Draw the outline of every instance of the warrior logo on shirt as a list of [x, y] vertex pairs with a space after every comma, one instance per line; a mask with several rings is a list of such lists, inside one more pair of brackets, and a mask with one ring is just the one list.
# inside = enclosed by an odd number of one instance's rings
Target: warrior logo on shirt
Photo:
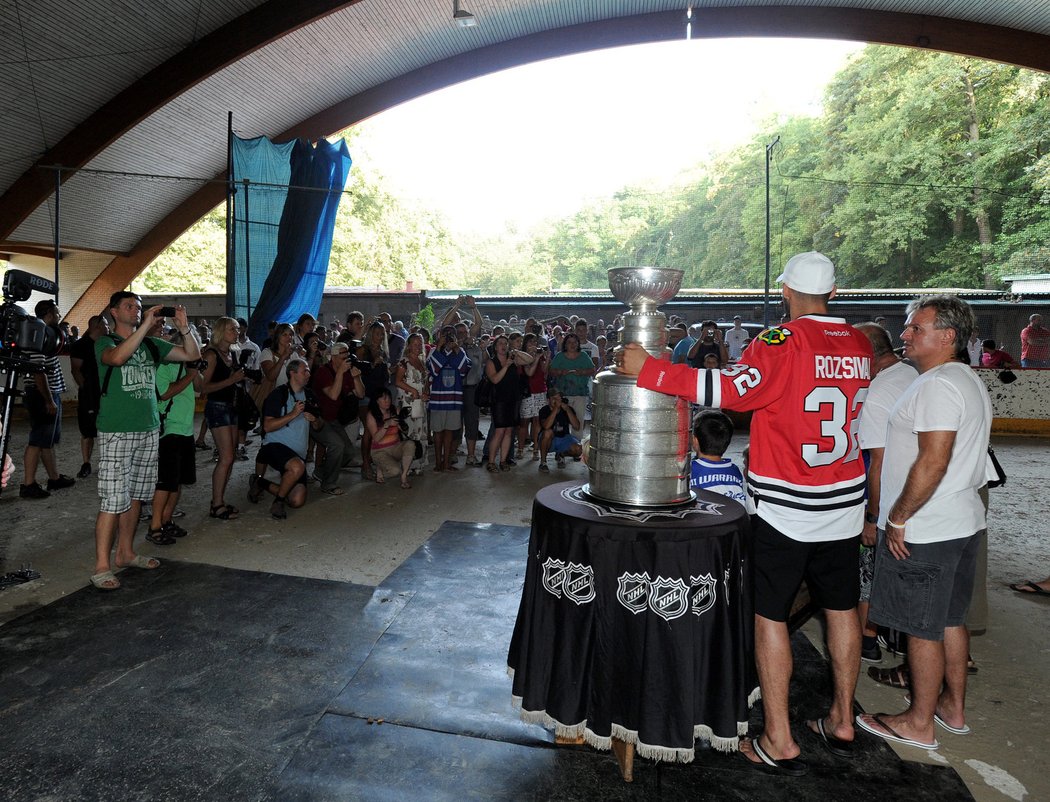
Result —
[[778, 346], [784, 344], [789, 336], [793, 333], [791, 330], [778, 327], [774, 327], [763, 331], [759, 334], [757, 339], [770, 346]]

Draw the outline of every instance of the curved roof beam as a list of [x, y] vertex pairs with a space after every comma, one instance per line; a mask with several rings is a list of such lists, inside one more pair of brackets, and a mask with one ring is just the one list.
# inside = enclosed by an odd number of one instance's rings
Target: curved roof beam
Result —
[[[1003, 27], [939, 17], [847, 8], [771, 7], [694, 8], [692, 38], [772, 37], [787, 38], [830, 38], [935, 50], [1002, 62], [1050, 73], [1050, 37]], [[457, 55], [404, 75], [349, 98], [305, 120], [273, 138], [276, 142], [298, 137], [314, 139], [348, 127], [393, 106], [466, 80], [544, 59], [621, 46], [679, 39], [686, 33], [683, 12], [664, 12], [605, 20], [543, 32]], [[184, 231], [224, 199], [225, 185], [208, 184], [177, 207], [127, 254], [116, 258], [97, 278], [69, 312], [69, 316], [91, 314], [107, 301], [113, 287], [124, 288], [166, 247]]]
[[234, 62], [286, 34], [360, 1], [356, 0], [268, 0], [259, 6], [210, 33], [149, 72], [103, 105], [45, 153], [0, 196], [0, 240], [6, 239], [54, 190], [53, 172], [39, 168], [55, 164], [70, 168], [80, 168], [135, 125], [185, 91]]

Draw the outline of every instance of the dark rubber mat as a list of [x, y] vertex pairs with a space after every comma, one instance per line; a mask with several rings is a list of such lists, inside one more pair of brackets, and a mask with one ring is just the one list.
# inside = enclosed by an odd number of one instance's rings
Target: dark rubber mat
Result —
[[0, 627], [0, 796], [7, 799], [139, 799], [266, 799], [280, 771], [339, 690], [344, 687], [408, 597], [399, 593], [354, 585], [168, 561], [155, 571], [124, 571], [120, 591], [104, 593], [88, 588]]
[[512, 708], [507, 665], [507, 650], [521, 594], [528, 537], [527, 529], [446, 522], [416, 554], [390, 576], [383, 586], [412, 591], [411, 607], [391, 625], [351, 684], [332, 704], [330, 713], [378, 718], [425, 729], [527, 743], [554, 742], [545, 729], [523, 723]]
[[[167, 561], [157, 572], [125, 571], [122, 591], [105, 595], [88, 588], [0, 627], [0, 797], [13, 799], [274, 800], [505, 800], [737, 799], [962, 800], [971, 796], [951, 768], [903, 762], [879, 740], [861, 735], [857, 758], [849, 762], [829, 756], [801, 722], [825, 712], [830, 692], [827, 663], [802, 635], [796, 635], [791, 717], [811, 773], [800, 779], [777, 778], [746, 766], [741, 757], [699, 749], [692, 765], [670, 765], [635, 759], [633, 784], [623, 784], [611, 754], [584, 747], [554, 747], [546, 729], [521, 723], [511, 701], [504, 661], [522, 584], [529, 531], [520, 527], [447, 522], [379, 588]], [[751, 730], [761, 729], [761, 704], [755, 706]]]

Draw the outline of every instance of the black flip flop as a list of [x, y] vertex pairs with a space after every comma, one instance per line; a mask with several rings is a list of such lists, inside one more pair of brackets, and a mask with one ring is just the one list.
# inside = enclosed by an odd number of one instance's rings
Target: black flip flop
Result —
[[1045, 590], [1031, 580], [1020, 583], [1010, 584], [1009, 588], [1022, 595], [1041, 596], [1050, 596], [1050, 591]]
[[808, 765], [799, 758], [782, 759], [777, 760], [768, 755], [760, 746], [758, 735], [750, 741], [755, 754], [760, 758], [761, 762], [755, 762], [745, 755], [743, 757], [754, 768], [771, 773], [781, 774], [792, 777], [801, 777], [808, 773]]
[[825, 719], [822, 717], [815, 721], [817, 728], [815, 731], [810, 727], [811, 731], [815, 734], [819, 736], [824, 747], [833, 755], [843, 758], [854, 758], [853, 742], [839, 739], [827, 733], [824, 726]]

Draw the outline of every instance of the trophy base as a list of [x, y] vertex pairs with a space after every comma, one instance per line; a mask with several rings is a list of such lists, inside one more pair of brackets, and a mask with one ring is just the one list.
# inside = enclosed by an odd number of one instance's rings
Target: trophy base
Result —
[[690, 490], [687, 497], [680, 500], [664, 502], [628, 501], [604, 497], [592, 491], [590, 482], [581, 487], [582, 494], [594, 502], [609, 506], [615, 509], [621, 509], [627, 511], [640, 511], [651, 512], [663, 510], [676, 511], [694, 505], [697, 499], [696, 494]]

